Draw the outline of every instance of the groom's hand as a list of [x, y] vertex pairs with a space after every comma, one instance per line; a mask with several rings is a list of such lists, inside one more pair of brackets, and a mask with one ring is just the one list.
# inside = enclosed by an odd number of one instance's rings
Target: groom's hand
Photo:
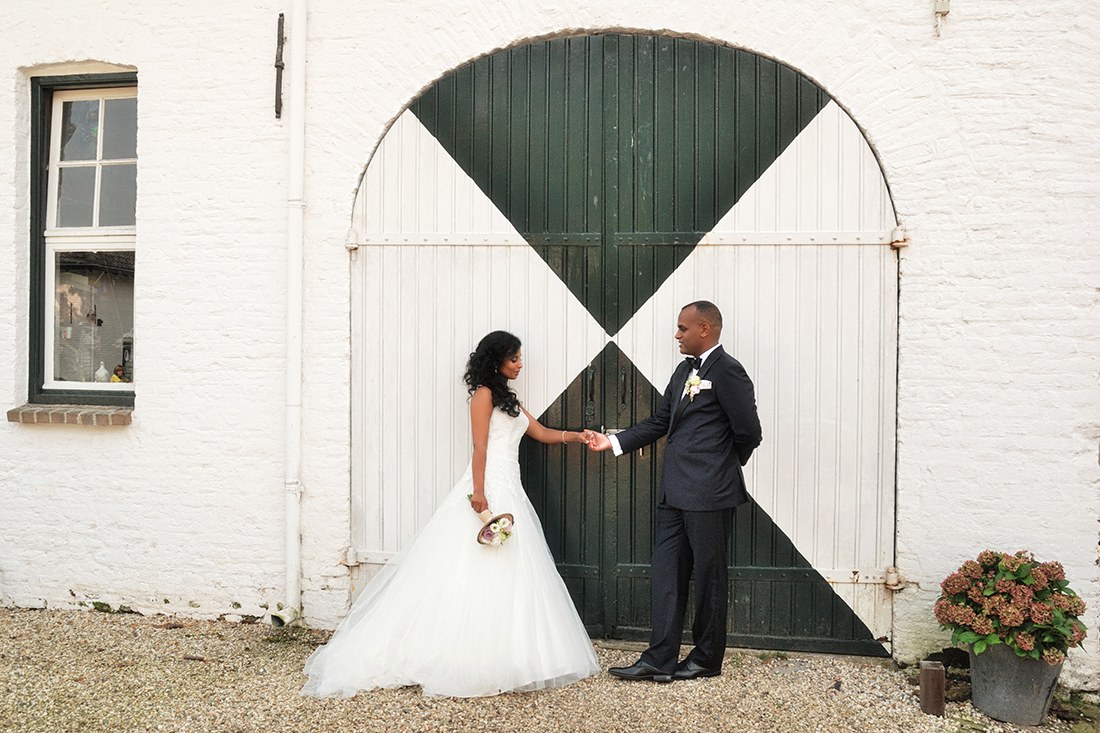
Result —
[[585, 441], [591, 451], [603, 451], [611, 448], [611, 442], [607, 435], [590, 430], [584, 430]]

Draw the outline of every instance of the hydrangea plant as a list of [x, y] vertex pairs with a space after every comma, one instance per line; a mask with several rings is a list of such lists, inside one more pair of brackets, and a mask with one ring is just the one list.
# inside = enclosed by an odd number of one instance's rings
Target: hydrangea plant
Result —
[[1062, 564], [1055, 562], [1037, 562], [1031, 553], [1025, 551], [1009, 554], [987, 550], [980, 553], [976, 561], [970, 559], [941, 583], [942, 593], [935, 606], [935, 616], [943, 628], [952, 630], [952, 643], [969, 643], [975, 654], [981, 654], [989, 645], [1005, 643], [1020, 657], [1045, 660], [1050, 666], [1063, 663], [1068, 648], [1077, 647], [1086, 635], [1086, 625], [1077, 618], [1084, 613], [1086, 604], [1068, 585]]

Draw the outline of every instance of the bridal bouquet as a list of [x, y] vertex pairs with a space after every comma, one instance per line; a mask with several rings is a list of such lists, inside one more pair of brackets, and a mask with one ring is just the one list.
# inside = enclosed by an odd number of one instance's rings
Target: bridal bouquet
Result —
[[478, 535], [478, 542], [486, 545], [499, 546], [512, 535], [513, 520], [511, 514], [505, 514], [495, 517], [488, 510], [478, 515], [486, 523]]
[[[500, 546], [505, 541], [512, 536], [514, 519], [513, 515], [509, 513], [495, 515], [487, 509], [477, 514], [484, 524], [478, 535], [477, 540], [480, 544], [492, 546]], [[468, 494], [467, 498], [472, 501], [472, 494]]]

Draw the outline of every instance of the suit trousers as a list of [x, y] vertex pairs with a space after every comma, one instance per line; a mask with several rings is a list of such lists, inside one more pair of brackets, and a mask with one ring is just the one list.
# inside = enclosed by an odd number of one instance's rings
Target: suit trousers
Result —
[[721, 668], [726, 646], [729, 584], [727, 550], [732, 528], [733, 509], [709, 511], [687, 511], [660, 504], [657, 508], [656, 536], [651, 560], [652, 624], [650, 647], [642, 655], [641, 660], [668, 673], [674, 672], [678, 660], [689, 593], [689, 581], [694, 571], [695, 583], [695, 613], [692, 629], [694, 648], [687, 657], [705, 668], [717, 670]]

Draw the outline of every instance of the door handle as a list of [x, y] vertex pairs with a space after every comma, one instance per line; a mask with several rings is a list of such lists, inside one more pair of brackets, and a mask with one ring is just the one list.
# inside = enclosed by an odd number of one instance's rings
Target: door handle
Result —
[[596, 369], [594, 365], [590, 365], [586, 371], [588, 386], [588, 399], [585, 408], [585, 417], [586, 423], [591, 424], [595, 418], [595, 377]]
[[625, 411], [627, 408], [627, 397], [626, 393], [627, 389], [627, 369], [622, 366], [620, 374], [620, 411]]

